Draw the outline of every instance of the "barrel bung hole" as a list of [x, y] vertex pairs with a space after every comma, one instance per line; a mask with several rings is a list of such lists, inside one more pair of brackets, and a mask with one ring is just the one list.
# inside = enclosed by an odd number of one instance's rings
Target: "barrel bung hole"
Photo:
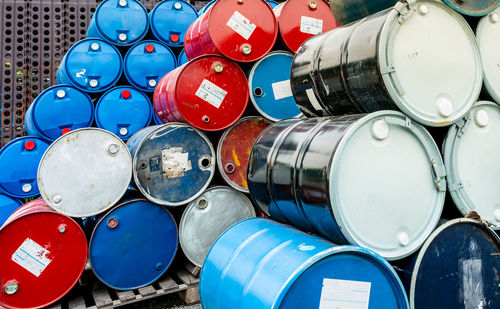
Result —
[[258, 97], [261, 97], [263, 94], [263, 89], [259, 87], [256, 87], [254, 90], [254, 95]]

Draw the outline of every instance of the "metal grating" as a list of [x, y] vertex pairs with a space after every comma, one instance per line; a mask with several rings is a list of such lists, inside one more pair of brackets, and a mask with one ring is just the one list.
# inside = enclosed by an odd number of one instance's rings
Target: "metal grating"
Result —
[[[0, 147], [15, 138], [25, 135], [24, 126], [24, 114], [35, 97], [43, 90], [56, 83], [56, 71], [59, 64], [64, 55], [73, 44], [86, 36], [87, 26], [93, 13], [100, 0], [0, 0], [1, 17], [0, 22], [0, 57], [1, 61], [0, 78], [0, 104], [1, 122]], [[162, 0], [140, 0], [149, 11]], [[191, 1], [198, 10], [210, 1]]]

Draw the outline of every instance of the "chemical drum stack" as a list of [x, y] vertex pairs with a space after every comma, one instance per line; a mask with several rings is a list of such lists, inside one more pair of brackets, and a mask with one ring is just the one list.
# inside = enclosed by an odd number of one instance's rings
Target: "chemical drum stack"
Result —
[[24, 123], [28, 135], [9, 142], [0, 151], [0, 306], [8, 308], [42, 308], [60, 301], [61, 308], [116, 307], [179, 291], [186, 302], [200, 301], [203, 309], [240, 308], [361, 309], [500, 308], [500, 239], [493, 229], [500, 230], [500, 112], [500, 44], [494, 40], [500, 35], [500, 1], [406, 0], [230, 0], [202, 1], [164, 0], [153, 6], [137, 0], [102, 0], [88, 25], [87, 37], [69, 47], [57, 70], [57, 84], [43, 91], [27, 109]]

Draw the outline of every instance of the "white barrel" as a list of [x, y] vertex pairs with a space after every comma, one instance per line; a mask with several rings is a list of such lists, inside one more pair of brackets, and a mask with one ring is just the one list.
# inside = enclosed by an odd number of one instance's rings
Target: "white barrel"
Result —
[[500, 105], [500, 39], [499, 41], [500, 33], [500, 9], [498, 9], [484, 17], [479, 21], [476, 32], [476, 36], [480, 51], [482, 60], [484, 77], [484, 87], [487, 92], [496, 103]]

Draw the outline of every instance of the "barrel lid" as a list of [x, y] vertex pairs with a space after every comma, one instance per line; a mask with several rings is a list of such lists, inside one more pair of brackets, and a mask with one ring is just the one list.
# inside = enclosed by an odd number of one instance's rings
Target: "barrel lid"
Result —
[[391, 11], [380, 35], [379, 43], [379, 69], [388, 92], [395, 103], [402, 111], [413, 119], [425, 125], [434, 126], [447, 126], [457, 121], [465, 115], [476, 100], [482, 88], [482, 68], [479, 50], [474, 34], [464, 18], [441, 2], [432, 0], [413, 1], [408, 5], [400, 3]]
[[[204, 134], [187, 124], [181, 123], [170, 123], [163, 125], [149, 128], [145, 131], [135, 133], [144, 135], [134, 151], [133, 164], [134, 181], [141, 193], [149, 200], [160, 205], [175, 206], [185, 205], [200, 195], [208, 186], [213, 176], [215, 168], [215, 152], [211, 143]], [[133, 135], [128, 143], [130, 148], [135, 141]]]
[[71, 84], [80, 90], [87, 92], [94, 93], [102, 92], [110, 88], [118, 81], [122, 74], [123, 68], [123, 61], [121, 55], [116, 47], [100, 39], [84, 39], [74, 44], [68, 51], [63, 60], [65, 73], [69, 78]]
[[177, 225], [169, 211], [165, 208], [145, 200], [131, 200], [115, 207], [99, 220], [92, 234], [89, 247], [89, 258], [93, 271], [100, 280], [111, 288], [119, 290], [130, 290], [151, 284], [166, 272], [174, 258], [177, 250], [178, 240]]
[[226, 182], [233, 188], [242, 192], [249, 193], [247, 178], [247, 170], [250, 153], [255, 142], [259, 136], [271, 123], [267, 120], [261, 117], [244, 117], [224, 132], [219, 141], [217, 151], [217, 165], [220, 173]]
[[141, 40], [147, 33], [149, 28], [148, 13], [145, 7], [139, 1], [133, 0], [105, 0], [98, 6], [94, 15], [95, 21], [95, 25], [105, 40], [114, 44], [121, 46], [126, 46], [131, 45]]
[[73, 217], [89, 217], [103, 212], [112, 207], [122, 197], [130, 183], [132, 174], [131, 164], [132, 160], [129, 152], [123, 141], [113, 134], [105, 130], [94, 128], [87, 128], [69, 132], [58, 139], [48, 148], [40, 163], [38, 170], [38, 181], [41, 195], [48, 205], [55, 210]]
[[282, 51], [277, 51], [269, 54], [258, 61], [252, 68], [249, 75], [248, 82], [250, 90], [250, 98], [256, 110], [264, 117], [272, 121], [277, 121], [285, 119], [299, 117], [303, 115], [297, 106], [291, 89], [290, 80], [290, 71], [293, 58], [293, 54]]
[[456, 219], [443, 224], [432, 233], [421, 249], [417, 257], [411, 280], [411, 286], [409, 295], [411, 308], [500, 308], [500, 297], [498, 297], [500, 265], [500, 240], [493, 230], [485, 227], [476, 221], [469, 219]]
[[245, 0], [241, 1], [227, 0], [219, 0], [207, 11], [208, 17], [208, 30], [214, 45], [223, 55], [235, 61], [244, 62], [252, 62], [258, 60], [270, 51], [276, 41], [278, 33], [278, 27], [276, 18], [270, 6], [263, 1]]
[[180, 0], [165, 0], [156, 5], [149, 15], [149, 18], [153, 35], [159, 40], [173, 47], [182, 47], [184, 42], [184, 38], [187, 30], [192, 23], [198, 18], [198, 13], [194, 7], [188, 2]]
[[22, 205], [21, 201], [3, 194], [0, 194], [0, 226], [1, 228], [4, 223], [10, 216], [13, 213]]
[[190, 61], [189, 60], [186, 55], [184, 49], [182, 49], [178, 56], [177, 63], [178, 66], [181, 66], [186, 63]]
[[455, 10], [462, 14], [472, 16], [482, 16], [486, 15], [496, 9], [500, 5], [500, 1], [496, 0], [469, 1], [457, 0], [443, 0], [444, 4], [445, 3]]
[[69, 85], [56, 85], [45, 90], [36, 98], [30, 107], [31, 118], [35, 127], [40, 135], [48, 140], [52, 141], [61, 136], [66, 129], [73, 130], [92, 126], [94, 118], [94, 105], [90, 97], [85, 93]]
[[38, 195], [39, 191], [36, 178], [38, 165], [44, 153], [49, 146], [47, 142], [39, 138], [31, 136], [26, 136], [14, 140], [5, 145], [0, 151], [0, 191], [7, 195], [18, 198], [25, 198]]
[[422, 244], [438, 223], [443, 207], [446, 191], [445, 170], [438, 147], [425, 128], [413, 122], [401, 113], [393, 111], [380, 111], [368, 115], [358, 121], [348, 129], [337, 148], [330, 166], [330, 201], [335, 219], [345, 237], [350, 243], [371, 249], [389, 260], [401, 259], [416, 251]]
[[182, 104], [177, 104], [178, 111], [186, 121], [197, 128], [208, 131], [215, 131], [224, 129], [235, 123], [242, 116], [247, 106], [249, 93], [247, 79], [240, 67], [230, 60], [217, 56], [202, 56], [191, 61], [179, 70], [182, 70], [179, 74], [175, 87], [175, 96], [178, 103], [182, 102]]
[[500, 42], [491, 38], [496, 37], [500, 31], [500, 8], [488, 15], [484, 17], [479, 21], [476, 32], [477, 40], [481, 54], [484, 73], [484, 85], [488, 93], [496, 102], [500, 102], [500, 87], [498, 86], [500, 83], [500, 72], [498, 69], [498, 65], [500, 62]]
[[[84, 269], [87, 258], [87, 241], [81, 227], [72, 219], [56, 212], [44, 210], [36, 210], [32, 212], [23, 214], [6, 224], [0, 231], [0, 242], [2, 246], [0, 253], [0, 280], [2, 284], [0, 295], [0, 306], [11, 308], [42, 308], [54, 303], [68, 293], [78, 281]], [[4, 290], [10, 287], [11, 296]]]
[[162, 43], [157, 41], [143, 41], [130, 48], [125, 57], [125, 75], [129, 83], [133, 86], [142, 91], [153, 92], [156, 86], [162, 77], [176, 67], [176, 57], [169, 47]]
[[104, 94], [99, 100], [96, 106], [96, 120], [97, 126], [113, 133], [125, 141], [136, 132], [141, 129], [149, 125], [151, 121], [153, 108], [149, 99], [143, 92], [138, 91], [131, 87], [124, 86], [113, 88]]
[[496, 185], [500, 179], [500, 164], [495, 157], [495, 153], [500, 152], [500, 146], [498, 142], [500, 138], [500, 106], [491, 102], [480, 101], [476, 103], [466, 118], [451, 126], [444, 143], [443, 152], [448, 182], [448, 189], [455, 204], [464, 216], [471, 211], [476, 211], [484, 220], [493, 225], [500, 226], [500, 206], [498, 202], [500, 198], [500, 194]]
[[179, 238], [182, 249], [187, 258], [195, 265], [201, 267], [210, 248], [220, 235], [234, 224], [243, 220], [256, 216], [255, 211], [251, 202], [245, 195], [228, 187], [217, 186], [208, 189], [199, 197], [188, 205], [181, 218], [179, 233]]
[[295, 53], [304, 42], [309, 38], [315, 35], [332, 30], [338, 26], [328, 3], [323, 0], [289, 0], [284, 2], [274, 9], [278, 22], [280, 35], [283, 41], [288, 48]]

